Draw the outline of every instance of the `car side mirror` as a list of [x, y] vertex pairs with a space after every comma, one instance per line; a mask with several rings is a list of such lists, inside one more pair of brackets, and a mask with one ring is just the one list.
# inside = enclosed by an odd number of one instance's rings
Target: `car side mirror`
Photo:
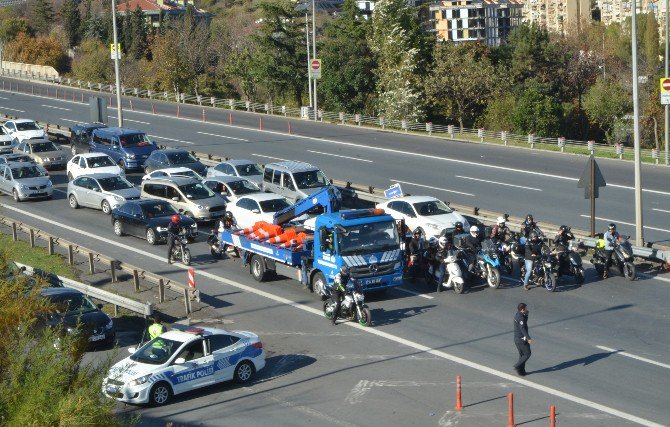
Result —
[[260, 212], [260, 210], [258, 209], [254, 209], [250, 212], [257, 214], [261, 213]]
[[130, 354], [134, 354], [135, 353], [137, 349], [134, 347], [130, 347], [127, 349]]
[[174, 362], [175, 364], [180, 365], [185, 364], [186, 362], [185, 358], [181, 357], [178, 357]]
[[98, 192], [102, 191], [99, 189], [101, 188], [97, 188], [97, 187], [93, 189], [93, 191]]

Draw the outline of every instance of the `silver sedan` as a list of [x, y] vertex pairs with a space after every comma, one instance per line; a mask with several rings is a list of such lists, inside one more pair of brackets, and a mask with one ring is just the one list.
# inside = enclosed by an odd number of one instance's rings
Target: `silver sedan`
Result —
[[0, 164], [0, 191], [12, 195], [15, 201], [19, 202], [27, 199], [44, 198], [51, 198], [53, 194], [53, 185], [45, 169], [40, 166], [33, 163], [21, 162], [10, 162], [6, 164]]
[[140, 196], [140, 190], [122, 176], [106, 173], [79, 176], [68, 184], [67, 196], [69, 204], [71, 208], [76, 209], [82, 206], [96, 209], [100, 209], [106, 214], [111, 214], [112, 209], [116, 208], [129, 200], [137, 200]]

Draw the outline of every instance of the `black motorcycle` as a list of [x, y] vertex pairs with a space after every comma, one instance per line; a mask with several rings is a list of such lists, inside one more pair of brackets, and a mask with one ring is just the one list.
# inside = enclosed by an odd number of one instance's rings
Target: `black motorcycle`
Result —
[[[354, 284], [354, 286], [347, 286], [345, 289], [345, 294], [340, 306], [340, 310], [337, 317], [346, 319], [350, 321], [356, 321], [363, 326], [370, 326], [372, 321], [370, 310], [364, 301], [364, 295], [359, 284]], [[333, 319], [333, 311], [335, 308], [335, 302], [329, 297], [324, 303], [323, 307], [324, 315], [329, 319]]]
[[[620, 237], [613, 242], [613, 250], [612, 261], [618, 268], [621, 274], [629, 280], [632, 281], [636, 279], [636, 268], [634, 261], [633, 249], [628, 236], [618, 236]], [[602, 276], [605, 270], [607, 263], [607, 255], [603, 246], [595, 249], [593, 259], [591, 260], [598, 274]]]
[[576, 250], [578, 245], [572, 241], [570, 241], [567, 248], [562, 245], [557, 245], [554, 250], [554, 254], [556, 257], [555, 267], [554, 271], [558, 277], [565, 275], [573, 276], [577, 285], [583, 284], [585, 279], [584, 271], [580, 254]]
[[188, 239], [185, 231], [181, 230], [179, 234], [175, 237], [173, 246], [171, 252], [170, 256], [173, 261], [180, 261], [184, 264], [188, 266], [191, 262], [191, 254], [190, 250], [187, 246], [188, 242]]
[[[529, 291], [531, 285], [539, 287], [543, 287], [549, 291], [554, 292], [556, 288], [556, 279], [553, 272], [555, 268], [554, 265], [556, 261], [554, 257], [551, 255], [550, 250], [546, 245], [543, 245], [541, 254], [534, 262], [528, 284], [524, 288]], [[525, 276], [526, 272], [525, 262], [523, 259], [520, 264], [520, 275], [522, 281]]]

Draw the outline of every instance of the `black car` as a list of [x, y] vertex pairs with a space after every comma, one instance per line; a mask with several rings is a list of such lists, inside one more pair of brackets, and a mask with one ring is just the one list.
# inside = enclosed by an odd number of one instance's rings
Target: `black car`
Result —
[[0, 271], [0, 279], [6, 282], [12, 282], [16, 280], [23, 280], [27, 291], [39, 284], [43, 284], [52, 287], [63, 287], [63, 282], [57, 275], [34, 267], [32, 275], [27, 275], [25, 267], [19, 267], [13, 262], [9, 262], [5, 268]]
[[181, 219], [180, 223], [182, 227], [186, 227], [188, 240], [194, 240], [197, 233], [197, 226], [194, 220], [180, 213], [168, 202], [155, 199], [142, 199], [135, 201], [129, 201], [118, 207], [112, 210], [111, 219], [115, 235], [122, 236], [126, 234], [147, 239], [148, 243], [153, 245], [166, 240], [167, 234], [167, 228], [173, 215], [179, 214]]
[[165, 149], [153, 151], [144, 163], [144, 171], [148, 174], [156, 170], [177, 167], [186, 167], [191, 169], [202, 176], [206, 176], [207, 167], [186, 150], [180, 149]]
[[71, 127], [70, 147], [73, 156], [82, 153], [89, 152], [89, 143], [93, 130], [108, 127], [103, 123], [79, 123]]
[[115, 328], [112, 320], [108, 315], [101, 311], [102, 305], [95, 305], [87, 296], [75, 289], [63, 287], [43, 289], [40, 294], [54, 305], [54, 311], [47, 316], [46, 323], [48, 327], [57, 327], [62, 326], [66, 332], [71, 332], [79, 325], [87, 336], [90, 345], [107, 344], [113, 343], [115, 339]]

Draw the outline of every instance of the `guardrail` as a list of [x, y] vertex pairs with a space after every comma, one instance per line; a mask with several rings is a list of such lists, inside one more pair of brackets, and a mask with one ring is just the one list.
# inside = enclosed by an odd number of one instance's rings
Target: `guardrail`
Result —
[[[114, 293], [110, 292], [61, 276], [57, 276], [64, 286], [78, 290], [86, 295], [113, 305], [114, 307], [114, 316], [118, 318], [118, 308], [121, 307], [142, 315], [146, 318], [153, 314], [153, 304], [149, 302], [143, 303], [124, 297]], [[25, 272], [32, 276], [34, 272], [33, 267], [21, 263], [15, 262], [18, 267], [25, 269]]]
[[[344, 125], [361, 126], [397, 132], [416, 133], [431, 136], [447, 138], [458, 141], [529, 147], [559, 152], [568, 152], [580, 154], [594, 154], [598, 156], [631, 160], [633, 156], [633, 150], [621, 144], [610, 145], [593, 141], [570, 140], [563, 137], [541, 137], [534, 134], [523, 135], [515, 134], [505, 131], [492, 131], [481, 128], [477, 129], [464, 128], [454, 125], [443, 125], [430, 122], [421, 123], [404, 120], [390, 120], [383, 117], [368, 116], [343, 112], [330, 112], [319, 110], [315, 112], [309, 106], [299, 108], [232, 99], [225, 99], [165, 91], [161, 92], [148, 89], [122, 87], [121, 92], [123, 96], [132, 97], [234, 110], [240, 110], [255, 113], [329, 122]], [[18, 72], [14, 70], [2, 70], [1, 75], [14, 78], [39, 81], [47, 83], [112, 94], [116, 93], [115, 85], [57, 77], [48, 77], [39, 73]], [[641, 150], [641, 158], [643, 162], [670, 165], [670, 155], [655, 149]]]
[[[59, 237], [6, 216], [0, 216], [0, 224], [10, 226], [13, 242], [19, 239], [18, 233], [23, 232], [27, 234], [31, 247], [36, 247], [36, 239], [46, 240], [49, 255], [55, 254], [55, 247], [63, 247], [67, 252], [67, 260], [70, 265], [75, 265], [75, 254], [83, 254], [87, 260], [90, 274], [98, 272], [110, 272], [112, 284], [118, 282], [118, 271], [128, 272], [132, 277], [135, 292], [140, 292], [140, 281], [143, 280], [158, 287], [158, 304], [165, 303], [165, 289], [175, 292], [183, 298], [185, 312], [188, 317], [192, 313], [191, 300], [193, 299], [200, 302], [200, 291], [181, 284], [163, 276], [158, 275], [141, 268], [120, 261]], [[106, 263], [109, 268], [102, 271], [96, 271], [96, 262]]]

